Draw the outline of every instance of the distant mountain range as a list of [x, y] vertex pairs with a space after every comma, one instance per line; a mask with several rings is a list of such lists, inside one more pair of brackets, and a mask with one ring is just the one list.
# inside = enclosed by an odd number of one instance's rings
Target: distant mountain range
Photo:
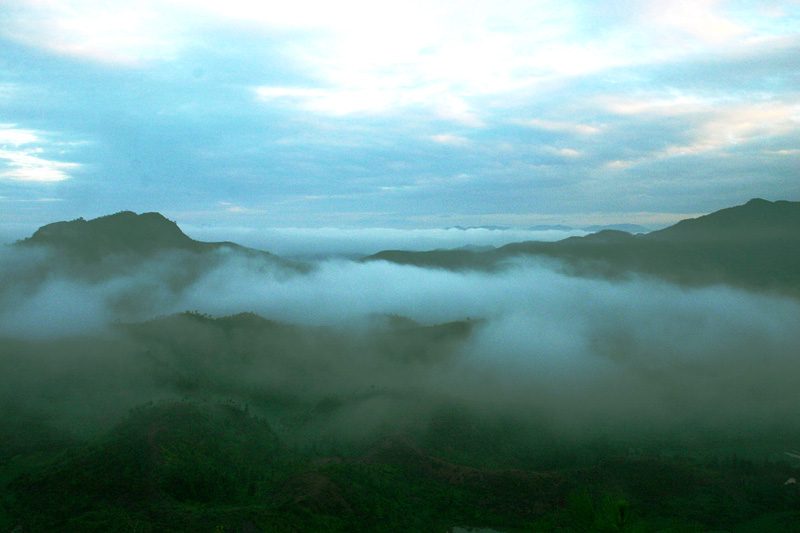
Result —
[[596, 225], [580, 228], [581, 230], [593, 233], [605, 230], [614, 230], [627, 232], [632, 234], [647, 233], [651, 232], [651, 229], [637, 224], [613, 224], [609, 225]]
[[[455, 270], [492, 270], [506, 268], [514, 259], [542, 257], [558, 260], [567, 273], [584, 276], [621, 277], [635, 273], [655, 276], [683, 284], [698, 285], [722, 283], [751, 288], [785, 291], [800, 294], [800, 202], [752, 200], [743, 205], [725, 209], [693, 219], [684, 220], [664, 229], [634, 235], [618, 229], [604, 229], [583, 237], [572, 237], [555, 242], [531, 241], [512, 243], [498, 248], [467, 246], [456, 249], [420, 252], [387, 250], [362, 258], [362, 262], [382, 260], [400, 264]], [[196, 273], [214, 264], [212, 251], [227, 250], [298, 271], [307, 271], [312, 266], [283, 259], [268, 252], [246, 248], [230, 242], [198, 242], [185, 235], [176, 224], [157, 213], [137, 214], [126, 211], [88, 221], [81, 219], [44, 225], [30, 237], [15, 244], [21, 247], [44, 246], [54, 250], [76, 270], [112, 272], [121, 265], [129, 267], [160, 252], [176, 252], [187, 254], [194, 266], [199, 261], [203, 267], [189, 269]], [[563, 227], [545, 226], [550, 229]]]
[[465, 249], [422, 252], [385, 251], [366, 257], [363, 261], [382, 260], [402, 264], [456, 270], [472, 269], [491, 270], [507, 267], [511, 260], [527, 257], [543, 257], [559, 260], [568, 273], [586, 276], [618, 277], [636, 273], [655, 276], [683, 284], [698, 285], [722, 283], [750, 288], [786, 291], [800, 295], [800, 202], [778, 201], [772, 202], [755, 198], [743, 205], [726, 209], [693, 219], [687, 219], [667, 228], [636, 236], [617, 230], [605, 230], [582, 237], [572, 237], [556, 242], [529, 241], [509, 244], [487, 252]]
[[[530, 231], [584, 231], [592, 233], [609, 229], [624, 231], [635, 234], [638, 233], [649, 233], [652, 229], [636, 224], [622, 224], [600, 225], [594, 225], [580, 228], [558, 224], [556, 225], [535, 225], [523, 229]], [[494, 231], [506, 231], [516, 229], [509, 226], [487, 225], [479, 226], [454, 226], [447, 228], [465, 231], [469, 230], [480, 229]]]

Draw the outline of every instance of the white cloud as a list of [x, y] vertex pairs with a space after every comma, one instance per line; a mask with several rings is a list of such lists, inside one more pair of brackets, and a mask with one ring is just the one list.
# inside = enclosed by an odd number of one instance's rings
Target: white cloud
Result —
[[481, 128], [485, 126], [484, 121], [480, 119], [478, 115], [463, 98], [453, 95], [447, 96], [440, 96], [434, 100], [434, 108], [437, 115], [442, 118], [466, 127], [477, 128]]
[[71, 178], [70, 172], [78, 169], [82, 166], [75, 163], [52, 160], [43, 155], [43, 145], [52, 145], [41, 132], [17, 128], [12, 124], [0, 124], [0, 180], [7, 180], [29, 182], [54, 182], [61, 181]]
[[69, 171], [79, 168], [79, 164], [53, 161], [37, 157], [28, 153], [16, 151], [0, 150], [0, 162], [5, 161], [6, 170], [0, 170], [0, 179], [29, 182], [53, 182], [62, 181], [70, 178]]
[[556, 121], [540, 119], [516, 119], [511, 122], [517, 124], [529, 127], [549, 131], [560, 131], [584, 135], [594, 135], [599, 133], [603, 130], [604, 125], [578, 123], [560, 121]]
[[276, 102], [283, 105], [290, 103], [306, 110], [336, 116], [365, 113], [370, 114], [382, 113], [412, 106], [429, 108], [439, 117], [462, 126], [477, 128], [484, 127], [483, 122], [464, 99], [456, 95], [448, 94], [446, 88], [435, 86], [400, 87], [389, 78], [366, 79], [363, 83], [348, 82], [337, 87], [313, 88], [277, 86], [262, 86], [254, 88], [258, 99], [266, 103]]
[[258, 90], [262, 98], [295, 98], [309, 109], [323, 113], [344, 114], [382, 110], [425, 102], [436, 108], [437, 113], [481, 127], [482, 117], [473, 107], [475, 98], [531, 89], [544, 81], [600, 71], [615, 66], [640, 64], [684, 51], [680, 46], [663, 46], [663, 40], [648, 35], [648, 28], [656, 27], [685, 34], [704, 42], [719, 42], [748, 32], [722, 13], [722, 7], [717, 0], [650, 2], [634, 2], [626, 9], [635, 13], [635, 25], [598, 40], [583, 34], [582, 2], [472, 0], [468, 2], [413, 0], [399, 4], [350, 0], [332, 3], [319, 0], [259, 4], [246, 0], [170, 0], [163, 2], [106, 2], [99, 0], [25, 1], [11, 0], [9, 11], [12, 22], [2, 33], [15, 40], [58, 53], [114, 64], [135, 65], [150, 61], [176, 60], [204, 28], [245, 24], [262, 28], [266, 32], [282, 32], [285, 43], [279, 53], [288, 54], [297, 66], [308, 71], [319, 84], [316, 88], [280, 88], [265, 86]]
[[749, 34], [750, 30], [746, 26], [727, 17], [723, 12], [725, 2], [718, 0], [668, 0], [648, 3], [648, 7], [643, 14], [650, 24], [670, 30], [676, 30], [700, 41], [714, 44], [726, 42], [734, 38]]
[[267, 102], [275, 100], [293, 102], [301, 107], [312, 111], [335, 115], [344, 115], [365, 112], [379, 112], [413, 103], [425, 100], [424, 94], [410, 92], [401, 94], [388, 88], [377, 86], [372, 87], [342, 88], [336, 89], [316, 88], [281, 87], [264, 86], [256, 88], [256, 93], [261, 100]]
[[467, 138], [460, 136], [449, 134], [439, 134], [431, 136], [431, 140], [436, 143], [439, 144], [451, 146], [464, 146], [471, 142]]
[[769, 150], [765, 151], [766, 154], [787, 156], [800, 155], [800, 149], [783, 149], [781, 150]]
[[800, 132], [800, 102], [791, 102], [776, 101], [772, 102], [733, 106], [715, 113], [711, 120], [703, 124], [697, 141], [694, 146], [697, 150], [710, 149], [748, 142], [760, 138], [767, 138], [791, 133]]
[[[424, 103], [433, 108], [437, 115], [473, 127], [482, 127], [484, 122], [474, 102], [486, 95], [500, 95], [529, 89], [554, 78], [584, 74], [615, 66], [644, 61], [640, 53], [634, 56], [626, 54], [625, 41], [588, 42], [580, 35], [579, 11], [576, 7], [546, 0], [531, 2], [512, 1], [503, 3], [474, 1], [466, 5], [453, 2], [430, 2], [422, 0], [397, 11], [385, 5], [364, 9], [360, 2], [336, 4], [340, 12], [327, 18], [326, 32], [316, 40], [295, 43], [293, 49], [299, 59], [313, 72], [326, 89], [296, 89], [281, 95], [302, 98], [309, 109], [340, 114], [384, 109]], [[282, 90], [265, 87], [260, 91], [263, 96], [277, 97]], [[317, 26], [313, 14], [308, 25]], [[294, 24], [300, 24], [298, 17], [290, 17]]]
[[717, 106], [726, 103], [723, 99], [697, 95], [692, 93], [672, 89], [665, 94], [659, 93], [637, 97], [626, 95], [614, 96], [603, 103], [608, 110], [615, 114], [626, 115], [670, 116], [695, 114], [712, 110]]
[[14, 19], [14, 24], [5, 25], [1, 33], [8, 38], [58, 54], [79, 57], [103, 63], [126, 65], [136, 65], [147, 60], [171, 58], [181, 43], [176, 28], [182, 25], [186, 16], [170, 11], [167, 4], [159, 5], [149, 2], [109, 2], [98, 0], [65, 0], [57, 1], [41, 0], [34, 2], [10, 0], [8, 8]]
[[[765, 408], [777, 420], [796, 409], [798, 392], [793, 380], [799, 367], [794, 355], [799, 331], [790, 326], [800, 318], [798, 301], [721, 287], [681, 288], [653, 280], [635, 279], [622, 283], [567, 277], [532, 262], [497, 274], [457, 273], [378, 263], [326, 262], [308, 276], [269, 276], [235, 260], [193, 285], [179, 304], [180, 308], [201, 309], [218, 316], [251, 309], [269, 318], [295, 323], [349, 327], [372, 313], [399, 314], [426, 324], [477, 318], [486, 319], [453, 362], [452, 372], [476, 379], [468, 394], [491, 395], [488, 406], [502, 405], [507, 401], [521, 401], [530, 409], [548, 409], [556, 423], [587, 423], [593, 416], [630, 422], [688, 419], [715, 425], [723, 415], [742, 421]], [[765, 385], [775, 394], [763, 394]]]
[[[774, 100], [765, 102], [745, 103], [728, 99], [713, 99], [694, 97], [690, 95], [679, 95], [672, 98], [658, 98], [615, 102], [608, 107], [611, 111], [624, 115], [635, 115], [645, 117], [681, 117], [686, 127], [686, 135], [691, 141], [687, 143], [675, 144], [636, 159], [606, 162], [607, 168], [625, 168], [652, 160], [721, 151], [761, 140], [800, 133], [800, 102]], [[783, 155], [792, 155], [784, 150]]]
[[39, 142], [40, 139], [34, 131], [30, 130], [16, 128], [14, 124], [0, 124], [0, 145], [11, 145], [16, 147], [21, 145]]
[[551, 151], [556, 154], [568, 158], [577, 158], [582, 157], [583, 153], [581, 151], [569, 148], [551, 148]]
[[[534, 261], [521, 261], [495, 273], [453, 272], [374, 262], [322, 261], [309, 274], [290, 273], [229, 252], [217, 253], [218, 265], [178, 291], [157, 280], [171, 280], [187, 266], [181, 255], [156, 257], [115, 278], [90, 283], [54, 273], [40, 278], [29, 273], [46, 272], [55, 262], [44, 250], [13, 247], [0, 250], [0, 279], [15, 281], [0, 285], [0, 335], [48, 337], [86, 333], [118, 319], [133, 320], [192, 309], [219, 316], [248, 311], [282, 322], [342, 328], [355, 347], [367, 330], [363, 318], [375, 313], [394, 313], [428, 324], [471, 318], [475, 329], [442, 363], [403, 365], [370, 350], [299, 350], [289, 353], [283, 389], [298, 394], [352, 393], [372, 385], [419, 389], [426, 398], [447, 397], [477, 404], [488, 413], [519, 414], [527, 421], [540, 417], [554, 429], [564, 426], [635, 432], [641, 423], [669, 434], [672, 424], [690, 426], [693, 434], [708, 427], [785, 426], [800, 400], [797, 384], [800, 306], [797, 299], [724, 287], [680, 287], [658, 280], [632, 277], [615, 282], [566, 276]], [[274, 384], [275, 370], [282, 370], [280, 352], [246, 367], [246, 382], [255, 387]], [[434, 232], [404, 232], [401, 240], [417, 236], [453, 241], [454, 229]], [[278, 238], [303, 244], [314, 231], [294, 228]], [[476, 230], [462, 233], [475, 245], [482, 236], [505, 233]], [[342, 230], [320, 231], [321, 239], [338, 239]], [[375, 239], [368, 232], [355, 232], [355, 239]], [[386, 230], [372, 230], [382, 239], [390, 233]], [[264, 239], [275, 240], [277, 233], [266, 233]]]

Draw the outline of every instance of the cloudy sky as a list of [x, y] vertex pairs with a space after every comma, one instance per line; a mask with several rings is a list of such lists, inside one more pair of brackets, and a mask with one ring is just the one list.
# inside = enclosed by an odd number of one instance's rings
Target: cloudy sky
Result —
[[5, 235], [24, 236], [43, 223], [129, 210], [162, 212], [182, 225], [198, 228], [425, 228], [495, 224], [514, 226], [630, 222], [656, 226], [747, 201], [752, 198], [800, 200], [800, 5], [797, 0], [732, 1], [710, 0], [494, 0], [386, 2], [371, 0], [265, 2], [204, 0], [115, 1], [99, 0], [0, 0], [0, 221]]

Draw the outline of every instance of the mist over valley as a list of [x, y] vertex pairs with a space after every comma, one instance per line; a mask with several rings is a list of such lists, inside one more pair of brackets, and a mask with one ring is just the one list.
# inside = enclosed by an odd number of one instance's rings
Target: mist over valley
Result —
[[398, 533], [749, 533], [800, 532], [800, 188], [800, 2], [475, 0], [385, 2], [301, 0], [279, 3], [241, 1], [0, 1], [0, 533]]
[[[547, 493], [556, 499], [544, 507], [553, 512], [576, 486], [580, 468], [602, 468], [597, 461], [634, 454], [653, 457], [727, 458], [734, 455], [777, 462], [798, 440], [800, 313], [796, 274], [800, 204], [758, 200], [639, 237], [610, 230], [555, 242], [527, 242], [480, 250], [398, 251], [351, 259], [290, 260], [228, 242], [209, 243], [192, 240], [162, 215], [124, 212], [97, 219], [55, 223], [0, 251], [0, 375], [4, 432], [26, 432], [31, 442], [8, 441], [1, 452], [7, 467], [25, 459], [26, 447], [61, 447], [98, 438], [135, 416], [167, 416], [174, 402], [191, 405], [215, 424], [214, 405], [247, 406], [248, 414], [263, 419], [285, 449], [361, 461], [388, 443], [419, 455], [414, 461], [448, 460], [482, 467], [559, 471], [564, 486]], [[259, 478], [263, 490], [277, 498], [282, 490]], [[20, 495], [31, 487], [17, 480]]]

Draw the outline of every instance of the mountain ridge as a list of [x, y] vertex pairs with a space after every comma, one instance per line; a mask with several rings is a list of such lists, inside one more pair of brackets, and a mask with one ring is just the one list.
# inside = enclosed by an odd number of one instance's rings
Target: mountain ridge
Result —
[[509, 226], [490, 225], [468, 226], [462, 226], [458, 225], [444, 228], [448, 230], [457, 230], [464, 231], [477, 230], [500, 231], [498, 232], [520, 229], [527, 231], [582, 231], [592, 233], [610, 229], [625, 231], [631, 233], [650, 233], [652, 229], [638, 224], [626, 223], [615, 224], [595, 225], [577, 227], [560, 224], [541, 224], [530, 226], [523, 228], [517, 228]]
[[659, 240], [672, 240], [676, 238], [699, 241], [705, 240], [758, 239], [769, 239], [800, 236], [800, 203], [781, 200], [773, 202], [759, 198], [755, 198], [742, 205], [725, 208], [699, 217], [682, 220], [671, 226], [649, 233], [645, 238]]
[[784, 291], [800, 296], [800, 202], [781, 201], [773, 202], [757, 198], [742, 205], [724, 209], [696, 218], [683, 220], [667, 228], [646, 234], [633, 235], [619, 230], [606, 230], [580, 237], [570, 237], [557, 242], [529, 241], [511, 243], [490, 251], [444, 250], [425, 252], [383, 251], [361, 259], [365, 262], [379, 260], [414, 266], [452, 270], [495, 270], [507, 267], [513, 259], [542, 257], [558, 260], [567, 273], [580, 276], [617, 278], [635, 273], [653, 276], [686, 285], [728, 284], [754, 289]]
[[[516, 242], [492, 249], [467, 248], [418, 252], [386, 250], [361, 258], [361, 262], [380, 260], [401, 264], [450, 270], [494, 270], [506, 267], [514, 258], [541, 257], [558, 260], [570, 274], [585, 276], [619, 277], [635, 273], [650, 275], [689, 285], [723, 283], [752, 288], [786, 290], [800, 295], [800, 202], [754, 198], [746, 203], [682, 221], [661, 230], [635, 235], [615, 229], [606, 229], [581, 237], [576, 236], [553, 242], [539, 241]], [[294, 263], [267, 252], [243, 247], [231, 242], [198, 242], [185, 235], [176, 223], [155, 212], [138, 214], [128, 210], [87, 221], [82, 219], [43, 225], [30, 237], [14, 244], [22, 246], [45, 245], [64, 252], [64, 257], [76, 259], [79, 268], [114, 270], [130, 260], [142, 260], [162, 251], [183, 251], [193, 258], [208, 257], [205, 253], [227, 248], [245, 255], [300, 270], [309, 270], [311, 265]], [[107, 266], [115, 261], [118, 265], [113, 268]]]

